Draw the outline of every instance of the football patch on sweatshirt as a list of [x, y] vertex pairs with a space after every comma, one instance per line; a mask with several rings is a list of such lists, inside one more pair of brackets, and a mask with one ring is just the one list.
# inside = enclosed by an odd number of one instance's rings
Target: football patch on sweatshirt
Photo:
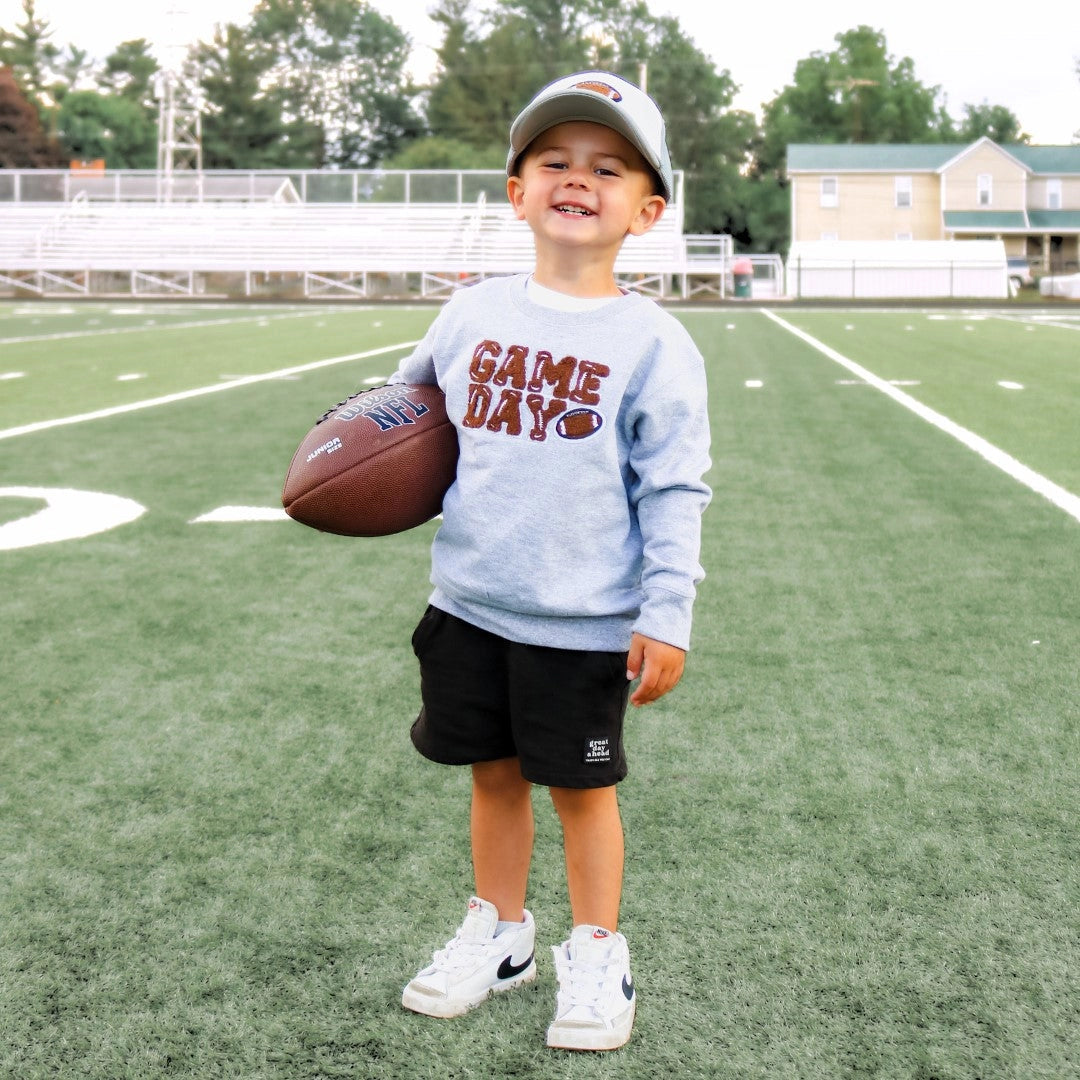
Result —
[[599, 430], [603, 423], [603, 417], [594, 410], [586, 408], [578, 408], [565, 413], [560, 417], [556, 425], [556, 433], [564, 439], [573, 440], [579, 440], [587, 437]]

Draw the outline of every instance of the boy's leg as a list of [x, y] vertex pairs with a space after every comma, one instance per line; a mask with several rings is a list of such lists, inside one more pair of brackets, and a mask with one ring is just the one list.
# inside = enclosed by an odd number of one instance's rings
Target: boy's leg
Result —
[[602, 927], [613, 932], [617, 930], [623, 875], [624, 851], [623, 833], [617, 798], [617, 788], [613, 786], [582, 789], [550, 788], [551, 797], [562, 824], [569, 896], [574, 926], [589, 924]]
[[636, 1007], [636, 993], [629, 964], [629, 951], [624, 937], [616, 931], [623, 873], [623, 836], [615, 786], [602, 788], [580, 789], [551, 788], [552, 798], [563, 824], [568, 883], [574, 927], [569, 939], [553, 949], [559, 986], [555, 1017], [547, 1031], [547, 1043], [550, 1047], [577, 1050], [612, 1050], [625, 1044], [631, 1036]]
[[532, 784], [521, 776], [519, 760], [515, 757], [472, 765], [471, 837], [476, 893], [498, 909], [500, 920], [519, 923], [524, 917], [524, 906], [534, 838], [534, 822], [531, 796]]
[[[402, 1004], [413, 1011], [437, 1017], [458, 1016], [485, 1000], [488, 996], [532, 981], [536, 978], [534, 921], [523, 907], [534, 833], [530, 783], [522, 778], [517, 757], [473, 765], [471, 828], [477, 894], [469, 902], [467, 915], [458, 933], [403, 990]], [[500, 920], [515, 925], [500, 928]]]

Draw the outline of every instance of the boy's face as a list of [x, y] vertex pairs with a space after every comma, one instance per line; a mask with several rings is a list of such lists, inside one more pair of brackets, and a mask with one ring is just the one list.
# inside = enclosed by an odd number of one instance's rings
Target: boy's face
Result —
[[661, 196], [654, 194], [652, 172], [638, 150], [621, 134], [601, 124], [575, 121], [558, 125], [538, 135], [522, 157], [518, 175], [508, 178], [508, 195], [518, 218], [527, 221], [538, 241], [566, 247], [613, 248], [616, 253], [626, 235], [644, 234], [660, 217], [666, 204]]

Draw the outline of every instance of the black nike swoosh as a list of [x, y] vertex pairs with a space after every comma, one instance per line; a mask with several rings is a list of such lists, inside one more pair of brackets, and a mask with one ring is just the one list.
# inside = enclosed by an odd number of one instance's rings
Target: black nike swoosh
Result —
[[524, 962], [519, 965], [512, 964], [510, 955], [503, 959], [497, 971], [497, 977], [501, 980], [512, 978], [524, 971], [533, 962], [534, 954], [531, 954]]
[[634, 995], [634, 988], [632, 979], [625, 975], [624, 976], [622, 982], [622, 992], [628, 1001], [633, 999]]

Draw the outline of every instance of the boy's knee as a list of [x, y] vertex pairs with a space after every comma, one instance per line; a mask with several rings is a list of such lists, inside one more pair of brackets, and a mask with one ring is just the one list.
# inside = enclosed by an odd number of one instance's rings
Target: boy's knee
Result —
[[553, 805], [561, 819], [583, 815], [591, 815], [604, 812], [617, 811], [617, 787], [613, 785], [604, 787], [588, 788], [567, 788], [553, 787], [549, 789]]
[[518, 794], [530, 792], [532, 785], [521, 774], [520, 761], [516, 756], [493, 761], [476, 763], [472, 767], [473, 786], [486, 793], [498, 794], [504, 796], [508, 794]]

